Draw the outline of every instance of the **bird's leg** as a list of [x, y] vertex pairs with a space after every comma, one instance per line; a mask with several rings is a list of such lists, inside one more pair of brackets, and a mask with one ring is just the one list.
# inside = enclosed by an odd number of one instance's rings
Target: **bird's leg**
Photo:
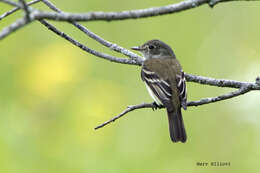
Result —
[[153, 102], [153, 106], [152, 109], [153, 111], [159, 109], [163, 108], [164, 106], [160, 104], [159, 105], [155, 102]]

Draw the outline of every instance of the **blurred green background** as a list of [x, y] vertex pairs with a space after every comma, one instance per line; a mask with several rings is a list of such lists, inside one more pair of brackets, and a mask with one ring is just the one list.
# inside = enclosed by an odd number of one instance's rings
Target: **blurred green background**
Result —
[[[76, 173], [155, 172], [171, 173], [176, 172], [258, 172], [260, 168], [259, 162], [260, 158], [260, 131], [259, 127], [260, 121], [260, 92], [251, 92], [245, 95], [224, 101], [197, 107], [189, 107], [187, 111], [183, 112], [188, 138], [187, 143], [183, 144], [179, 143], [175, 144], [170, 141], [166, 114], [164, 110], [153, 111], [149, 109], [145, 109], [134, 111], [110, 125], [97, 131], [93, 131], [94, 127], [118, 114], [128, 105], [152, 101], [146, 90], [144, 83], [140, 80], [140, 67], [113, 63], [101, 59], [86, 53], [49, 31], [38, 22], [34, 22], [0, 42], [0, 172], [7, 173], [51, 173], [58, 172], [67, 173], [72, 172]], [[188, 73], [212, 77], [254, 82], [257, 75], [260, 75], [260, 25], [259, 21], [260, 11], [259, 2], [232, 2], [217, 5], [213, 10], [206, 5], [179, 13], [150, 18], [109, 22], [96, 22], [82, 23], [87, 27], [104, 38], [127, 48], [141, 44], [148, 40], [156, 38], [168, 43], [174, 50], [184, 69]], [[134, 0], [130, 1], [84, 0], [73, 1], [51, 0], [56, 6], [68, 12], [109, 11], [118, 11], [130, 9], [137, 9], [170, 4], [179, 1]], [[72, 26], [63, 22], [50, 22], [60, 29], [91, 48], [118, 56], [122, 56], [111, 51], [92, 40]], [[188, 99], [192, 100], [219, 95], [231, 91], [231, 89], [204, 86], [188, 82]], [[0, 30], [24, 14], [20, 11], [0, 22]], [[231, 162], [230, 166], [219, 167], [207, 166], [196, 166], [197, 162], [217, 162]], [[0, 3], [0, 14], [12, 8]], [[43, 5], [39, 4], [35, 6], [47, 10]]]

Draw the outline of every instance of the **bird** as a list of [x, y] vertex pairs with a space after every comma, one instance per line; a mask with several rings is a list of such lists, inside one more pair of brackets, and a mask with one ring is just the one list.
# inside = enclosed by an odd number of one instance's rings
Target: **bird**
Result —
[[143, 45], [139, 46], [132, 47], [133, 50], [139, 51], [143, 55], [144, 59], [141, 70], [141, 78], [145, 83], [148, 91], [154, 101], [153, 104], [155, 109], [165, 107], [167, 111], [169, 127], [170, 137], [173, 142], [179, 142], [186, 143], [187, 137], [184, 125], [181, 108], [185, 110], [187, 109], [187, 91], [186, 87], [185, 74], [182, 68], [173, 51], [170, 46], [159, 40], [156, 39], [145, 42]]

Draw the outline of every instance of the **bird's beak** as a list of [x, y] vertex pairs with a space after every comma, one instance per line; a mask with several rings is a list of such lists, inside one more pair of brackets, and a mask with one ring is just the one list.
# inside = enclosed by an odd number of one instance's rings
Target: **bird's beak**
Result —
[[144, 50], [139, 47], [141, 46], [135, 46], [130, 49], [139, 51]]

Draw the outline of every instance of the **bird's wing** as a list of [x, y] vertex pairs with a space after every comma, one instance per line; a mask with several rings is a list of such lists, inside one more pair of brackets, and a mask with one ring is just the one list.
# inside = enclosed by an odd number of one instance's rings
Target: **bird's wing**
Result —
[[171, 102], [172, 92], [172, 88], [171, 90], [170, 84], [168, 80], [165, 80], [159, 77], [156, 73], [145, 68], [142, 68], [141, 73], [141, 77], [143, 81], [145, 81], [148, 86], [162, 103], [166, 106], [170, 104]]
[[176, 75], [176, 78], [177, 88], [179, 92], [179, 97], [181, 104], [185, 111], [187, 108], [187, 94], [186, 83], [185, 76], [183, 71], [182, 70], [180, 75]]

